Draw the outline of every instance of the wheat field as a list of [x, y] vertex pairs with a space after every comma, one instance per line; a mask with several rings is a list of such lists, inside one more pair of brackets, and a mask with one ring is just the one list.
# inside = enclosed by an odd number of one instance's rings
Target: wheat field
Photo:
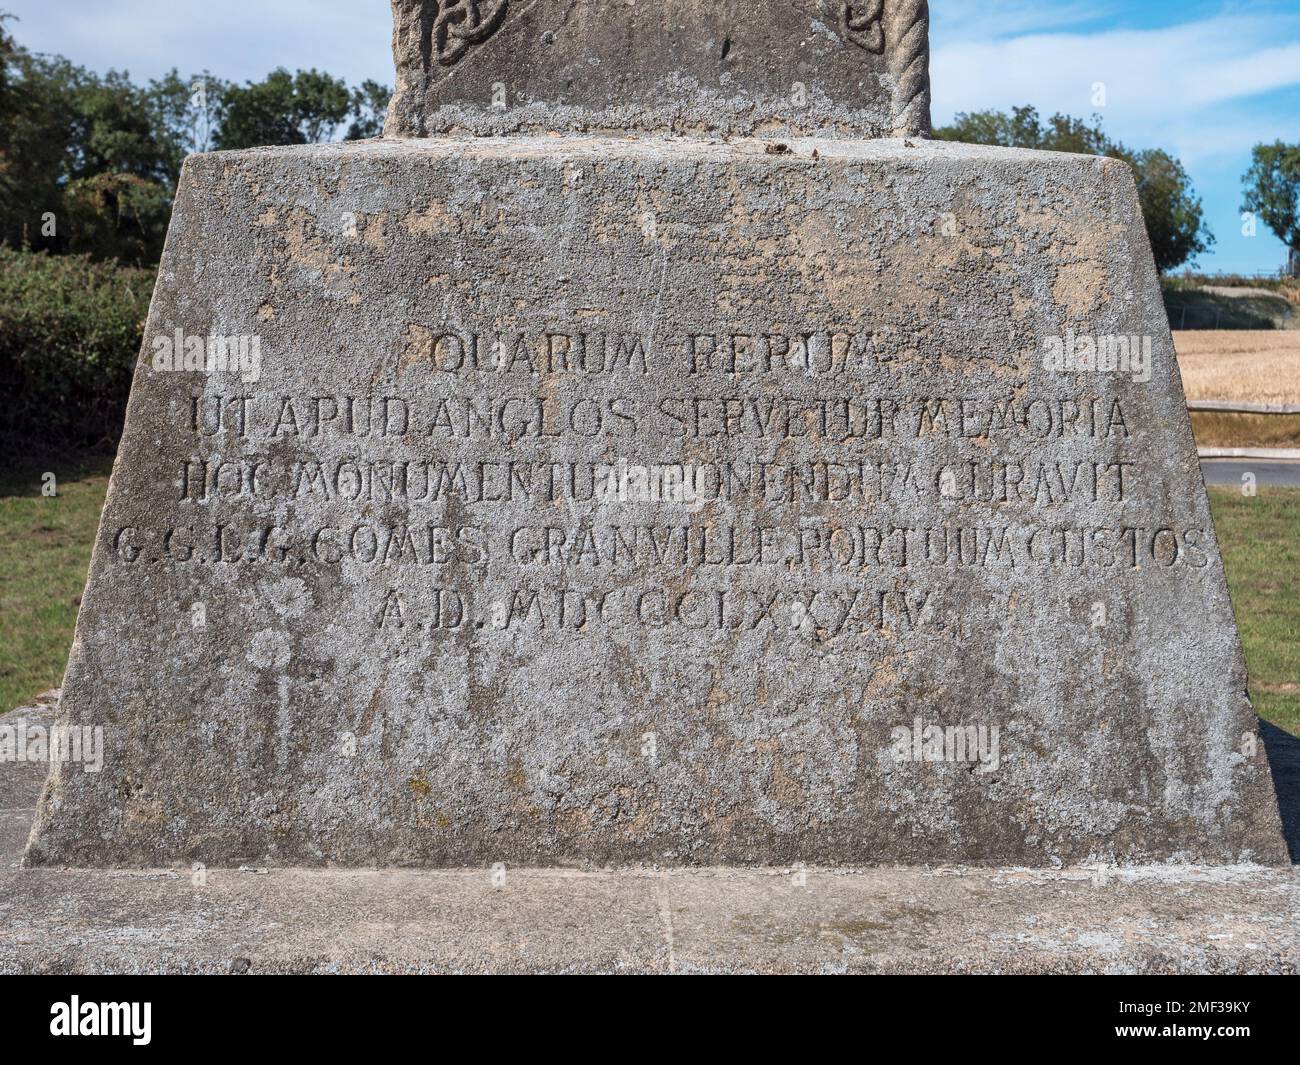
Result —
[[1300, 330], [1253, 331], [1249, 330], [1196, 331], [1174, 331], [1174, 344], [1188, 400], [1236, 400], [1250, 402], [1300, 404]]

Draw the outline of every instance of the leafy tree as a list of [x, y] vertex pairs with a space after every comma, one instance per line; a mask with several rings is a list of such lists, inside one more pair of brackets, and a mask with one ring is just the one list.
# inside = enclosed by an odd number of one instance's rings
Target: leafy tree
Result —
[[87, 254], [96, 260], [115, 259], [134, 265], [157, 263], [160, 258], [171, 211], [171, 192], [161, 184], [129, 173], [109, 171], [71, 181], [65, 190], [64, 201], [68, 251]]
[[179, 162], [178, 152], [148, 92], [133, 85], [126, 74], [111, 71], [101, 78], [57, 56], [34, 55], [19, 47], [7, 33], [0, 33], [0, 242], [58, 252], [86, 251], [101, 259], [115, 258], [134, 263], [157, 261], [168, 219], [169, 203]]
[[1200, 199], [1195, 196], [1189, 175], [1180, 162], [1161, 149], [1134, 151], [1105, 135], [1097, 116], [1090, 122], [1058, 113], [1043, 121], [1034, 107], [1014, 107], [1011, 113], [991, 111], [958, 114], [952, 125], [934, 130], [936, 139], [1106, 156], [1123, 160], [1133, 169], [1137, 190], [1157, 267], [1168, 272], [1209, 250], [1215, 239], [1205, 223]]
[[1243, 178], [1245, 193], [1243, 210], [1252, 212], [1263, 220], [1281, 241], [1291, 250], [1293, 264], [1300, 255], [1300, 144], [1290, 145], [1278, 141], [1271, 145], [1259, 144], [1252, 150], [1252, 166]]
[[390, 90], [371, 80], [352, 90], [343, 81], [318, 71], [274, 71], [263, 81], [235, 87], [207, 72], [184, 80], [176, 69], [144, 86], [135, 85], [126, 72], [110, 71], [101, 77], [58, 56], [31, 54], [9, 35], [8, 16], [0, 9], [0, 244], [57, 252], [85, 252], [97, 259], [117, 259], [129, 263], [153, 263], [160, 253], [184, 156], [216, 148], [237, 148], [375, 136], [380, 133]]
[[151, 109], [165, 132], [168, 149], [168, 167], [174, 184], [178, 178], [185, 155], [213, 150], [227, 83], [206, 71], [183, 80], [177, 70], [173, 69], [162, 78], [150, 81], [147, 91]]
[[1126, 155], [1117, 155], [1132, 166], [1146, 226], [1158, 268], [1163, 272], [1177, 268], [1209, 250], [1216, 240], [1204, 222], [1201, 200], [1193, 195], [1191, 179], [1180, 162], [1161, 149], [1149, 149]]
[[388, 105], [392, 92], [390, 87], [368, 79], [352, 92], [352, 112], [354, 116], [344, 139], [353, 140], [375, 137], [382, 135], [384, 121]]
[[125, 72], [110, 71], [102, 77], [70, 66], [61, 85], [50, 90], [64, 95], [72, 113], [71, 138], [63, 155], [59, 250], [88, 253], [98, 259], [115, 259], [134, 264], [156, 263], [162, 249], [182, 150], [161, 119], [150, 92], [133, 84]]
[[[13, 158], [12, 160], [14, 118], [17, 108], [17, 92], [13, 83], [14, 75], [11, 69], [15, 62], [16, 44], [7, 32], [5, 24], [12, 16], [0, 10], [0, 219], [7, 220], [11, 210]], [[6, 235], [0, 231], [0, 238]]]
[[71, 180], [109, 172], [124, 173], [161, 184], [170, 181], [172, 147], [165, 129], [161, 128], [147, 92], [133, 84], [125, 72], [110, 71], [102, 78], [78, 68], [72, 81], [71, 100], [75, 115], [72, 151], [66, 165]]
[[956, 114], [953, 126], [937, 128], [933, 135], [938, 139], [971, 143], [1089, 154], [1109, 154], [1115, 146], [1107, 139], [1095, 117], [1092, 126], [1082, 120], [1057, 113], [1044, 123], [1033, 106], [1014, 107], [1011, 114], [995, 111]]
[[246, 148], [267, 145], [289, 145], [315, 143], [332, 139], [351, 111], [353, 98], [344, 81], [312, 69], [292, 74], [280, 67], [262, 81], [228, 88], [224, 94], [220, 126], [215, 138], [216, 147], [223, 149]]
[[[16, 45], [6, 30], [5, 23], [14, 17], [0, 10], [0, 134], [4, 133], [8, 124], [7, 120], [11, 114], [15, 104], [16, 95], [10, 70], [16, 51]], [[4, 142], [0, 140], [0, 175], [4, 174], [8, 168], [4, 151]]]
[[[57, 57], [34, 56], [17, 45], [0, 19], [0, 241], [13, 245], [60, 249], [57, 230], [68, 157], [74, 144], [76, 117], [71, 95], [77, 69]], [[49, 233], [51, 219], [55, 233]]]

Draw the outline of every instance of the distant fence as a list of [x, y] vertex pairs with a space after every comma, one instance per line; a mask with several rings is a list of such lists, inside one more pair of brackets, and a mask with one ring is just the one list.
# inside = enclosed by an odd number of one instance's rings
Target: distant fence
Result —
[[[1189, 328], [1196, 329], [1217, 330], [1221, 327], [1223, 312], [1222, 306], [1204, 307], [1183, 305], [1169, 313], [1170, 325], [1173, 330], [1184, 331]], [[1235, 317], [1237, 309], [1233, 308], [1230, 317]]]
[[1213, 273], [1203, 273], [1195, 271], [1186, 271], [1181, 274], [1173, 275], [1189, 281], [1213, 283], [1217, 281], [1251, 280], [1274, 281], [1293, 279], [1300, 276], [1295, 270], [1283, 267], [1271, 270], [1249, 271], [1221, 271]]
[[1217, 447], [1198, 448], [1198, 457], [1202, 459], [1254, 459], [1270, 461], [1300, 461], [1300, 448], [1265, 448], [1245, 447], [1239, 448]]

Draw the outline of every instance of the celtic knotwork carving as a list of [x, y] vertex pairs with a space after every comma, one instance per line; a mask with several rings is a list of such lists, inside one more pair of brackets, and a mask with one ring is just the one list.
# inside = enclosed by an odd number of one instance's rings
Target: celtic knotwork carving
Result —
[[874, 53], [882, 52], [885, 44], [884, 31], [882, 23], [884, 0], [866, 0], [866, 2], [844, 2], [840, 4], [839, 21], [840, 34], [845, 40]]
[[427, 4], [424, 12], [425, 22], [423, 29], [427, 51], [432, 53], [439, 65], [451, 66], [458, 62], [474, 45], [481, 44], [500, 28], [506, 16], [509, 0], [443, 0]]
[[814, 19], [832, 22], [838, 31], [841, 40], [878, 54], [885, 49], [885, 37], [883, 24], [885, 0], [857, 0], [853, 3], [846, 0], [793, 0], [793, 5], [796, 10]]

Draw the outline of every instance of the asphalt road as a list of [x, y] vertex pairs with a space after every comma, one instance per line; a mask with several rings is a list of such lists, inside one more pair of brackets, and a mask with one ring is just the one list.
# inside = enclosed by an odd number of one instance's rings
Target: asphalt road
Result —
[[1213, 459], [1201, 459], [1201, 466], [1205, 482], [1209, 485], [1224, 485], [1241, 486], [1243, 474], [1249, 472], [1255, 475], [1257, 487], [1268, 486], [1300, 486], [1300, 461], [1289, 460]]

